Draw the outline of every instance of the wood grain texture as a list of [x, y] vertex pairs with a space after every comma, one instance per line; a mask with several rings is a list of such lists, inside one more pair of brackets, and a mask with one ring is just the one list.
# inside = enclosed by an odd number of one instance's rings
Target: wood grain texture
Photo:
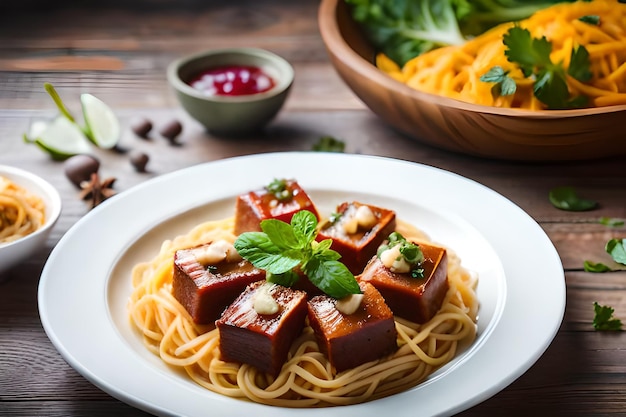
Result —
[[[331, 135], [346, 141], [346, 152], [392, 157], [417, 162], [459, 174], [497, 191], [525, 210], [545, 231], [554, 244], [563, 263], [567, 288], [567, 304], [564, 320], [554, 342], [530, 370], [497, 395], [459, 414], [465, 416], [526, 416], [530, 414], [557, 416], [623, 416], [626, 409], [626, 334], [593, 331], [593, 302], [614, 306], [617, 316], [626, 319], [626, 270], [595, 275], [582, 270], [584, 260], [611, 262], [603, 248], [608, 238], [626, 237], [626, 227], [609, 228], [597, 222], [603, 216], [626, 219], [626, 175], [624, 157], [574, 162], [508, 162], [471, 157], [419, 144], [388, 126], [364, 106], [333, 69], [317, 29], [316, 14], [319, 1], [286, 2], [279, 0], [224, 2], [157, 0], [114, 1], [87, 7], [78, 2], [65, 2], [55, 8], [40, 0], [27, 0], [9, 7], [2, 3], [7, 12], [0, 14], [0, 163], [22, 167], [45, 177], [62, 193], [63, 212], [45, 247], [30, 260], [0, 276], [0, 416], [104, 416], [135, 417], [148, 415], [109, 396], [72, 369], [56, 350], [42, 328], [37, 306], [37, 285], [45, 260], [64, 233], [89, 211], [86, 203], [78, 199], [78, 190], [64, 177], [63, 164], [51, 160], [35, 146], [24, 144], [20, 138], [33, 120], [51, 118], [57, 112], [42, 87], [45, 81], [53, 82], [72, 111], [79, 113], [78, 95], [86, 91], [98, 95], [114, 108], [124, 126], [120, 152], [93, 150], [101, 161], [101, 174], [118, 178], [115, 187], [120, 194], [156, 176], [196, 164], [234, 156], [276, 151], [309, 151], [320, 136]], [[261, 46], [287, 57], [296, 67], [296, 82], [284, 109], [266, 130], [234, 141], [207, 133], [181, 110], [165, 81], [166, 64], [182, 54], [211, 46]], [[550, 188], [563, 185], [575, 186], [581, 195], [600, 202], [597, 210], [586, 212], [563, 212], [551, 206], [547, 197]], [[185, 127], [175, 147], [158, 135], [158, 127], [174, 117]], [[140, 139], [128, 129], [132, 118], [139, 116], [149, 117], [156, 125], [148, 140]], [[146, 152], [150, 157], [147, 173], [136, 173], [127, 158], [131, 149]], [[101, 57], [124, 64], [117, 68], [80, 69], [77, 62], [97, 62]], [[62, 62], [61, 68], [39, 67], [29, 71], [19, 67], [25, 62]], [[542, 267], [528, 260], [528, 274]]]

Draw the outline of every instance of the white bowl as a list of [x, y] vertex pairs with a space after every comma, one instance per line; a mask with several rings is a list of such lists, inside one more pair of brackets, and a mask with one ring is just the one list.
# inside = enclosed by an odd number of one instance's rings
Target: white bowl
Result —
[[51, 184], [34, 174], [19, 168], [4, 165], [0, 165], [0, 176], [3, 176], [20, 186], [43, 199], [45, 206], [45, 223], [36, 231], [24, 237], [14, 241], [6, 243], [0, 243], [0, 274], [17, 265], [35, 253], [44, 246], [47, 239], [53, 227], [56, 223], [60, 215], [62, 205], [60, 196], [58, 192]]

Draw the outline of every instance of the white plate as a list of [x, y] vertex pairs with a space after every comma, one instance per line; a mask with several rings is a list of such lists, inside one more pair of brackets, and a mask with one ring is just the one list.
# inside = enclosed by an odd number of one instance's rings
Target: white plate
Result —
[[275, 178], [296, 178], [323, 213], [330, 214], [338, 203], [354, 199], [391, 208], [402, 218], [420, 227], [435, 241], [447, 245], [459, 254], [464, 266], [479, 273], [478, 296], [481, 304], [477, 340], [454, 360], [418, 386], [400, 394], [364, 404], [332, 409], [337, 415], [366, 417], [392, 414], [397, 417], [414, 415], [417, 407], [421, 416], [455, 414], [487, 399], [521, 376], [541, 355], [553, 339], [562, 321], [565, 305], [565, 285], [563, 269], [554, 246], [536, 222], [512, 202], [480, 184], [451, 173], [423, 165], [384, 158], [342, 154], [308, 152], [263, 154], [229, 159], [199, 165], [162, 176], [120, 194], [91, 211], [63, 236], [44, 267], [39, 288], [39, 309], [45, 332], [67, 362], [96, 386], [124, 402], [157, 415], [216, 416], [230, 415], [271, 416], [324, 416], [328, 409], [289, 409], [230, 399], [203, 389], [147, 351], [127, 319], [126, 302], [131, 291], [130, 269], [134, 263], [151, 259], [159, 249], [162, 240], [186, 233], [192, 226], [206, 220], [232, 217], [236, 195], [265, 185]]

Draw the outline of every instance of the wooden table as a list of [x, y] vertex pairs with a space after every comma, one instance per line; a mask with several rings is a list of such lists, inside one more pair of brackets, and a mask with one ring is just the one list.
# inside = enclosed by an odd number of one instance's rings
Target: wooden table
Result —
[[[380, 121], [349, 91], [330, 65], [316, 26], [317, 1], [246, 0], [238, 2], [153, 0], [133, 3], [113, 2], [87, 8], [74, 5], [37, 7], [37, 0], [28, 0], [13, 4], [3, 4], [0, 16], [0, 164], [19, 166], [47, 178], [62, 194], [64, 210], [45, 248], [23, 264], [4, 274], [0, 286], [0, 415], [39, 416], [137, 416], [145, 414], [113, 398], [90, 384], [61, 358], [44, 333], [37, 309], [37, 288], [40, 272], [51, 250], [65, 232], [90, 210], [64, 175], [62, 163], [53, 161], [37, 148], [20, 140], [32, 120], [54, 116], [54, 105], [42, 87], [46, 81], [54, 84], [71, 110], [78, 112], [78, 94], [90, 92], [114, 107], [124, 126], [122, 147], [142, 150], [150, 155], [149, 173], [136, 173], [130, 165], [126, 154], [104, 151], [97, 153], [102, 163], [101, 174], [118, 178], [114, 188], [121, 193], [155, 176], [196, 164], [233, 156], [273, 151], [309, 150], [322, 135], [331, 135], [346, 142], [346, 152], [396, 157], [445, 169], [482, 183], [515, 202], [541, 225], [558, 250], [565, 270], [567, 289], [567, 306], [564, 321], [551, 346], [531, 369], [499, 394], [465, 412], [463, 416], [540, 415], [563, 416], [626, 415], [626, 334], [595, 331], [592, 325], [594, 301], [614, 307], [616, 316], [626, 319], [626, 271], [592, 275], [582, 270], [583, 262], [588, 259], [615, 265], [604, 251], [605, 242], [614, 237], [626, 237], [626, 227], [610, 228], [598, 223], [599, 217], [626, 218], [626, 172], [624, 158], [565, 163], [522, 163], [477, 159], [426, 147], [396, 133]], [[269, 49], [287, 58], [295, 66], [296, 81], [285, 108], [266, 131], [235, 142], [210, 135], [182, 112], [165, 80], [166, 64], [183, 54], [204, 49], [228, 46], [254, 46]], [[173, 147], [156, 134], [149, 141], [137, 139], [127, 127], [132, 119], [142, 115], [154, 120], [156, 129], [172, 117], [184, 123], [179, 146]], [[599, 209], [579, 213], [556, 210], [547, 200], [550, 188], [564, 185], [574, 186], [585, 197], [599, 201]], [[528, 259], [528, 274], [540, 267]]]

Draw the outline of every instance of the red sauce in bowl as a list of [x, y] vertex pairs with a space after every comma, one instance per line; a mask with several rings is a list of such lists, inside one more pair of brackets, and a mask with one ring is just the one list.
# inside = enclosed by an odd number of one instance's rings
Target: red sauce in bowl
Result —
[[269, 90], [275, 86], [275, 81], [258, 67], [250, 66], [231, 65], [212, 68], [202, 72], [192, 79], [188, 84], [199, 91], [208, 96], [236, 96], [258, 94]]

